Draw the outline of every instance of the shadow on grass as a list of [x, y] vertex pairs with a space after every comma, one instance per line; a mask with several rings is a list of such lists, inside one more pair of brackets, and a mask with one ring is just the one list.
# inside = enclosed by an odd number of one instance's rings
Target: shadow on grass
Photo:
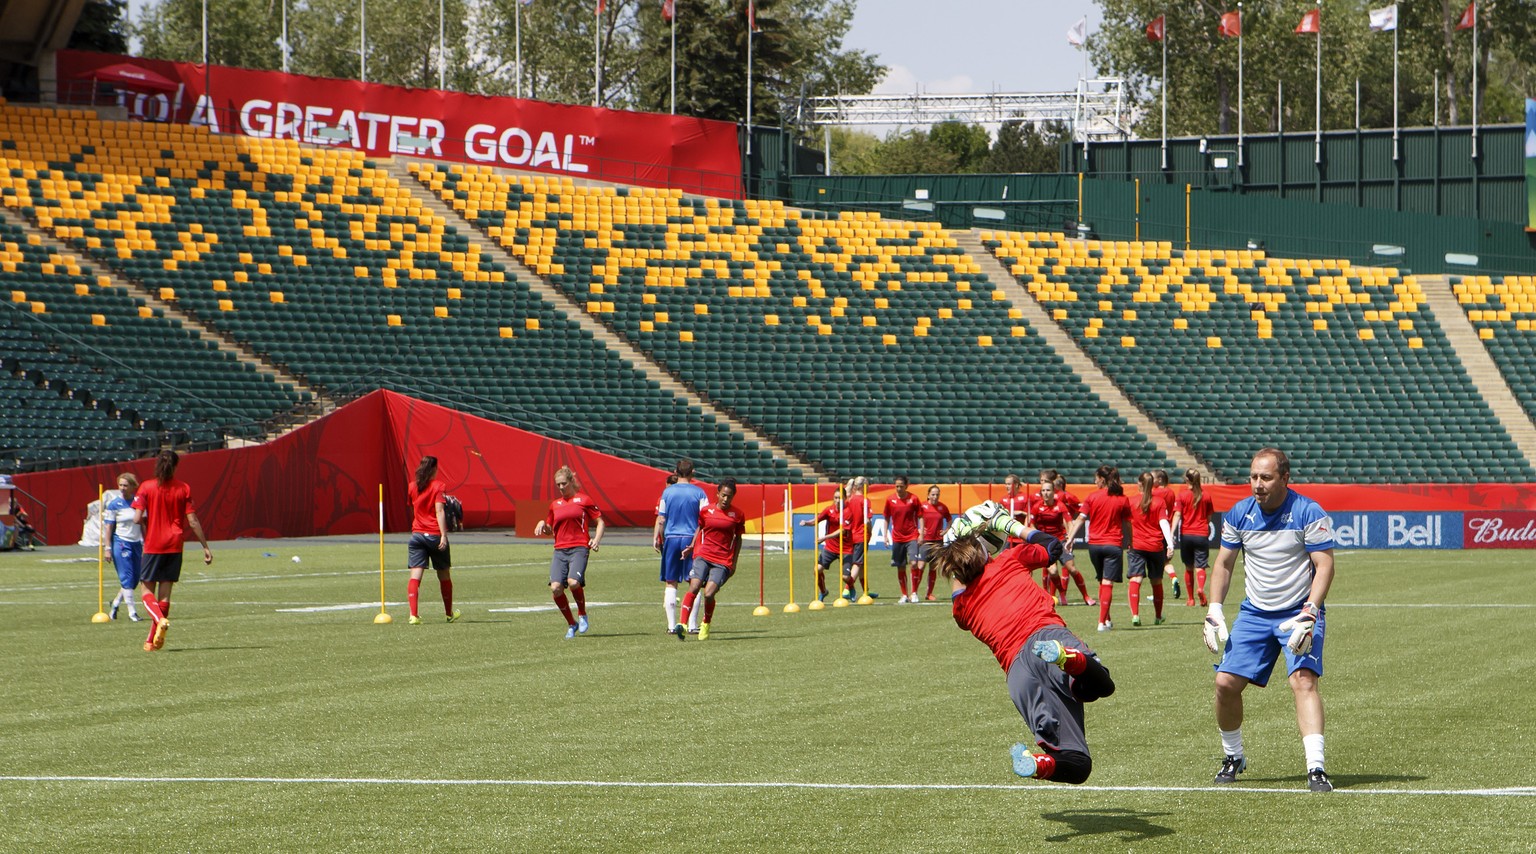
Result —
[[[1350, 774], [1338, 775], [1330, 774], [1330, 779], [1336, 789], [1345, 789], [1355, 787], [1363, 787], [1382, 784], [1421, 782], [1430, 778], [1424, 775], [1362, 774]], [[1245, 776], [1240, 780], [1240, 784], [1267, 783], [1291, 784], [1301, 788], [1306, 788], [1306, 779], [1304, 775], [1296, 775], [1256, 777]]]
[[1136, 842], [1174, 834], [1172, 828], [1153, 823], [1150, 819], [1171, 814], [1166, 812], [1144, 812], [1126, 809], [1083, 809], [1042, 814], [1043, 819], [1067, 825], [1071, 832], [1045, 837], [1046, 842], [1065, 842], [1084, 837], [1103, 835], [1116, 835], [1119, 842]]

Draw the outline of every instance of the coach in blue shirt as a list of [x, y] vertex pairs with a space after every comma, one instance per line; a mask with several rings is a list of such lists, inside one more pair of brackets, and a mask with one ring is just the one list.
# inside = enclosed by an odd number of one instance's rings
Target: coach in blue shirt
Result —
[[[1327, 513], [1312, 500], [1289, 489], [1289, 458], [1277, 448], [1264, 448], [1253, 457], [1250, 470], [1252, 497], [1241, 500], [1224, 517], [1220, 552], [1212, 570], [1209, 613], [1205, 621], [1204, 640], [1210, 652], [1223, 651], [1215, 679], [1215, 709], [1225, 757], [1215, 783], [1232, 783], [1247, 766], [1242, 743], [1243, 691], [1250, 683], [1264, 688], [1282, 650], [1285, 655], [1305, 755], [1309, 790], [1324, 793], [1334, 789], [1324, 769], [1324, 713], [1317, 683], [1323, 671], [1324, 601], [1334, 576], [1333, 525]], [[1222, 608], [1239, 551], [1244, 552], [1245, 596], [1229, 634]]]
[[704, 490], [692, 481], [694, 469], [691, 461], [685, 459], [678, 462], [675, 471], [676, 481], [667, 486], [662, 493], [656, 510], [657, 518], [653, 528], [653, 547], [661, 555], [660, 580], [665, 585], [663, 605], [666, 617], [665, 630], [670, 634], [676, 625], [678, 603], [677, 584], [687, 579], [690, 563], [683, 550], [690, 545], [697, 530], [700, 510], [709, 503]]

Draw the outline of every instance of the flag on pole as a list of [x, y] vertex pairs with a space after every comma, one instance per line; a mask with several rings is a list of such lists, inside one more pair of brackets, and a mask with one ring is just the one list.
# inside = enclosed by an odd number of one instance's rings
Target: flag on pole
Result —
[[1294, 31], [1296, 34], [1320, 34], [1320, 8], [1315, 8], [1306, 12]]
[[746, 11], [746, 15], [750, 31], [754, 33], [760, 32], [756, 21], [755, 0], [748, 0]]
[[1370, 29], [1379, 32], [1396, 30], [1398, 14], [1397, 3], [1382, 8], [1369, 10]]
[[596, 14], [599, 15], [604, 14], [606, 5], [606, 0], [597, 0], [596, 7]]
[[674, 0], [663, 0], [662, 9], [662, 15], [665, 21], [671, 22], [674, 18], [675, 10]]
[[1456, 26], [1457, 31], [1470, 29], [1476, 26], [1477, 20], [1476, 0], [1472, 0], [1468, 5], [1461, 16]]
[[1241, 13], [1237, 11], [1225, 12], [1221, 17], [1218, 29], [1218, 33], [1222, 36], [1236, 38], [1241, 37], [1242, 33]]
[[1149, 41], [1154, 42], [1159, 42], [1163, 40], [1165, 36], [1165, 16], [1159, 16], [1146, 26], [1146, 35]]
[[1067, 32], [1067, 40], [1072, 46], [1081, 47], [1085, 45], [1087, 35], [1086, 24], [1086, 17], [1083, 17], [1070, 28]]

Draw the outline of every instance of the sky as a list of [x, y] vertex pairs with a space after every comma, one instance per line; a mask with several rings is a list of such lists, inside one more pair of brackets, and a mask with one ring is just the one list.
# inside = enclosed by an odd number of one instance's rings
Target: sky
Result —
[[1067, 42], [1066, 32], [1080, 19], [1087, 16], [1090, 33], [1097, 28], [1101, 15], [1092, 0], [858, 0], [855, 17], [843, 45], [873, 53], [890, 71], [875, 92], [883, 94], [904, 94], [916, 91], [945, 94], [1001, 92], [1062, 92], [1075, 90], [1083, 69], [1083, 54]]
[[[854, 20], [844, 46], [872, 52], [890, 69], [876, 93], [904, 94], [919, 91], [942, 94], [1001, 92], [1045, 92], [1074, 90], [1082, 73], [1082, 53], [1067, 43], [1066, 31], [1085, 15], [1091, 32], [1101, 18], [1092, 0], [858, 0]], [[136, 17], [147, 0], [129, 0], [130, 17]]]

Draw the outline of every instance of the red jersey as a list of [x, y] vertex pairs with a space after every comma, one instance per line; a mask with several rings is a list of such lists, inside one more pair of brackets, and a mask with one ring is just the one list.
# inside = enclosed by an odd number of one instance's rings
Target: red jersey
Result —
[[1065, 537], [1066, 528], [1073, 517], [1070, 509], [1058, 494], [1048, 506], [1039, 493], [1031, 496], [1028, 505], [1028, 513], [1031, 526], [1060, 540]]
[[843, 512], [843, 526], [847, 529], [851, 547], [851, 543], [864, 543], [865, 526], [868, 504], [863, 495], [854, 495], [845, 500]]
[[1167, 544], [1162, 531], [1160, 523], [1164, 521], [1171, 521], [1166, 505], [1154, 492], [1146, 512], [1141, 511], [1141, 498], [1129, 502], [1131, 526], [1131, 547], [1136, 550], [1159, 552], [1165, 551]]
[[836, 533], [842, 526], [841, 518], [836, 504], [830, 504], [816, 516], [817, 523], [826, 522], [825, 533], [830, 535], [821, 545], [833, 554], [842, 555], [851, 554], [854, 541], [846, 530], [840, 536]]
[[904, 499], [894, 494], [886, 500], [883, 512], [889, 526], [891, 542], [913, 542], [918, 536], [917, 519], [923, 504], [914, 494], [909, 493]]
[[1009, 512], [1012, 517], [1022, 522], [1026, 519], [1031, 497], [1022, 492], [1003, 496], [997, 503]]
[[1081, 507], [1081, 501], [1074, 495], [1066, 490], [1058, 490], [1056, 494], [1068, 508], [1070, 518], [1074, 518], [1079, 514]]
[[1176, 496], [1177, 506], [1181, 515], [1181, 529], [1184, 534], [1195, 537], [1210, 537], [1210, 516], [1214, 513], [1213, 503], [1209, 495], [1203, 492], [1198, 503], [1194, 501], [1192, 490], [1179, 491]]
[[425, 492], [419, 493], [414, 479], [408, 484], [408, 496], [413, 508], [412, 532], [437, 536], [441, 533], [436, 514], [436, 505], [443, 502], [445, 487], [441, 481], [434, 479], [429, 484]]
[[1154, 487], [1153, 493], [1154, 501], [1160, 501], [1163, 503], [1167, 517], [1171, 522], [1174, 515], [1177, 511], [1177, 503], [1175, 495], [1171, 489], [1167, 487]]
[[1097, 489], [1088, 496], [1081, 505], [1080, 512], [1088, 518], [1090, 545], [1106, 545], [1119, 547], [1123, 545], [1123, 526], [1130, 509], [1130, 502], [1124, 495], [1114, 496], [1109, 494], [1106, 489]]
[[738, 545], [745, 532], [745, 514], [734, 506], [722, 511], [716, 504], [701, 509], [698, 518], [698, 527], [694, 541], [693, 556], [715, 564], [734, 566]]
[[554, 548], [588, 547], [591, 524], [601, 518], [600, 510], [592, 499], [580, 491], [568, 499], [560, 498], [551, 503], [545, 522], [554, 530]]
[[132, 508], [144, 511], [144, 554], [175, 554], [182, 552], [185, 536], [185, 516], [194, 511], [189, 487], [184, 481], [174, 480], [167, 482], [151, 479], [141, 485], [132, 502]]
[[1044, 546], [1027, 543], [1003, 551], [989, 562], [980, 576], [951, 599], [955, 621], [988, 646], [1006, 672], [1032, 634], [1045, 627], [1066, 625], [1055, 610], [1053, 599], [1034, 582], [1030, 571], [1050, 565], [1049, 554]]
[[920, 505], [919, 511], [922, 524], [922, 541], [930, 543], [941, 542], [943, 529], [952, 519], [951, 510], [940, 500], [934, 503], [924, 502]]

